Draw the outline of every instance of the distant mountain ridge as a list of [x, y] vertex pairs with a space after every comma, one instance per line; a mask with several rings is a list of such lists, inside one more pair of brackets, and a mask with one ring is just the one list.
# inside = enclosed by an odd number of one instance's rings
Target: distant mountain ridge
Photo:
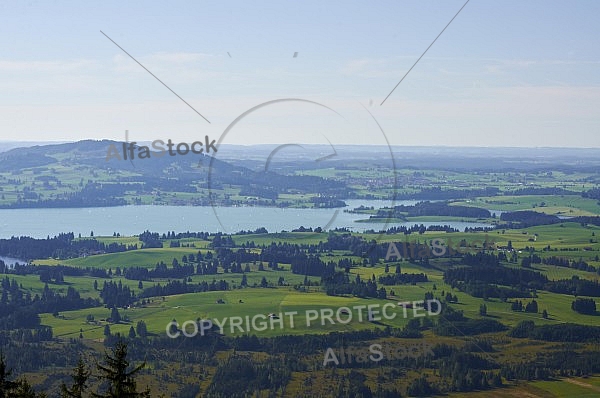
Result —
[[[263, 205], [271, 205], [280, 193], [291, 193], [316, 194], [334, 198], [342, 194], [347, 195], [348, 190], [343, 183], [315, 176], [301, 175], [282, 175], [271, 171], [255, 170], [232, 164], [204, 154], [193, 154], [170, 156], [167, 152], [161, 157], [152, 156], [148, 159], [121, 160], [114, 158], [107, 160], [107, 153], [112, 144], [122, 155], [123, 142], [108, 140], [84, 140], [79, 142], [16, 148], [0, 154], [0, 173], [8, 173], [5, 177], [0, 176], [0, 187], [5, 186], [1, 207], [73, 207], [133, 204], [143, 204], [142, 196], [151, 197], [163, 204], [199, 204], [206, 205], [216, 200], [226, 204], [237, 204], [230, 201], [228, 190], [235, 188], [240, 195], [254, 197]], [[175, 198], [179, 192], [189, 194], [196, 194], [194, 198], [182, 199]], [[15, 196], [15, 200], [5, 199], [5, 194]], [[161, 193], [171, 197], [164, 203]], [[16, 190], [11, 192], [11, 185]], [[209, 193], [214, 196], [209, 199]]]

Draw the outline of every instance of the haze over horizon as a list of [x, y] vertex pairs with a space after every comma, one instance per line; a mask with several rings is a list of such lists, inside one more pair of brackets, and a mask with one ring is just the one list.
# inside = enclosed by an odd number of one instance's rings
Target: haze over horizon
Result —
[[[484, 150], [488, 149], [495, 150], [508, 149], [525, 150], [529, 149], [534, 150], [588, 150], [592, 151], [596, 150], [600, 150], [600, 147], [554, 146], [546, 146], [542, 145], [534, 146], [520, 146], [516, 145], [512, 146], [484, 145], [445, 145], [441, 144], [437, 145], [411, 145], [393, 144], [389, 145], [380, 143], [375, 144], [351, 143], [335, 144], [336, 147], [368, 147], [396, 148], [417, 149], [421, 148], [426, 149], [446, 149], [450, 151], [463, 149]], [[84, 138], [77, 140], [0, 140], [0, 151], [6, 148], [14, 148], [29, 147], [39, 145], [54, 145], [74, 143], [89, 140], [100, 141], [105, 140], [117, 142], [127, 142], [123, 139], [97, 138]], [[274, 147], [290, 143], [286, 142], [270, 142], [268, 143], [225, 143], [220, 145], [227, 147], [248, 147], [246, 148]], [[329, 147], [330, 143], [300, 143], [306, 146], [325, 146]], [[149, 140], [143, 140], [139, 141], [135, 141], [137, 145], [148, 145], [153, 142]], [[191, 142], [188, 140], [183, 142]], [[133, 140], [128, 141], [133, 143]]]

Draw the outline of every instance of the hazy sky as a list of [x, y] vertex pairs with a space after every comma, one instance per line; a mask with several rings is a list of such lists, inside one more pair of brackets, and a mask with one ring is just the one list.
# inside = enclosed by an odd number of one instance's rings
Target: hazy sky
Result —
[[[234, 119], [257, 104], [283, 98], [296, 98], [318, 102], [338, 113], [308, 102], [278, 103], [259, 109], [239, 122], [222, 141], [239, 144], [295, 142], [345, 144], [385, 143], [384, 137], [363, 105], [374, 115], [393, 145], [500, 146], [553, 146], [600, 147], [600, 1], [508, 1], [472, 0], [383, 105], [382, 101], [465, 2], [461, 1], [367, 1], [179, 2], [74, 2], [34, 1], [0, 3], [0, 140], [37, 140], [124, 139], [124, 130], [129, 129], [130, 140], [159, 140], [189, 141], [208, 135], [216, 140]], [[210, 125], [100, 33], [101, 29], [210, 121]]]

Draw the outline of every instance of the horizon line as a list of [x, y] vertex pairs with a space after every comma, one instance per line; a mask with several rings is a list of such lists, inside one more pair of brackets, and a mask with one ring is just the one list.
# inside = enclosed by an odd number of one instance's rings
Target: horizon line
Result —
[[[450, 145], [432, 145], [428, 144], [412, 145], [399, 145], [391, 144], [390, 148], [427, 148], [450, 149], [543, 149], [600, 150], [600, 147], [563, 146], [500, 146]], [[109, 139], [101, 139], [87, 138], [75, 141], [69, 140], [0, 140], [0, 144], [29, 144], [33, 146], [40, 145], [49, 145], [72, 144], [88, 141], [103, 142], [101, 141], [116, 142], [126, 142], [124, 141]], [[227, 144], [219, 144], [225, 147], [262, 147], [282, 145], [286, 143], [239, 144], [229, 143]], [[336, 146], [368, 147], [375, 148], [379, 147], [386, 148], [389, 146], [382, 144], [363, 144], [342, 143], [334, 145]], [[326, 144], [314, 143], [301, 143], [302, 145], [311, 146], [330, 146]], [[139, 141], [138, 144], [152, 143], [152, 141]]]

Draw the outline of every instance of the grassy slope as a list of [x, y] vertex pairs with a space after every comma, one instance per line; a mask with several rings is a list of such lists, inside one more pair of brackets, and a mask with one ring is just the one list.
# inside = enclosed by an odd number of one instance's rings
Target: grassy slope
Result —
[[[340, 306], [344, 303], [373, 302], [378, 300], [363, 300], [355, 298], [337, 298], [324, 295], [318, 287], [312, 287], [313, 293], [300, 293], [286, 286], [275, 289], [250, 288], [225, 292], [200, 293], [169, 297], [165, 303], [154, 303], [147, 308], [131, 309], [126, 314], [134, 321], [143, 319], [148, 323], [150, 332], [161, 333], [170, 319], [186, 319], [185, 315], [204, 316], [242, 316], [273, 312], [279, 312], [278, 308], [288, 309], [291, 302], [301, 306], [302, 312], [314, 303]], [[458, 308], [464, 311], [467, 316], [477, 317], [480, 304], [485, 303], [488, 308], [488, 314], [508, 325], [514, 325], [524, 319], [534, 319], [538, 323], [573, 322], [600, 325], [600, 317], [579, 315], [570, 309], [572, 296], [538, 292], [538, 300], [540, 311], [547, 309], [551, 319], [543, 320], [540, 315], [511, 312], [509, 304], [493, 299], [487, 301], [453, 290], [443, 282], [443, 267], [439, 269], [427, 268], [401, 261], [402, 272], [416, 273], [423, 272], [428, 275], [430, 281], [413, 286], [407, 285], [385, 287], [389, 291], [394, 290], [396, 300], [421, 300], [426, 292], [433, 291], [437, 296], [450, 291], [459, 297]], [[499, 231], [486, 234], [433, 232], [422, 235], [409, 235], [408, 241], [427, 240], [440, 237], [456, 243], [463, 239], [480, 244], [487, 237], [500, 245], [506, 245], [510, 239], [515, 248], [534, 246], [539, 249], [549, 245], [553, 248], [590, 246], [584, 241], [589, 240], [592, 232], [600, 232], [600, 227], [583, 227], [575, 223], [564, 223], [564, 226], [547, 226], [516, 230]], [[184, 254], [195, 254], [200, 248], [162, 248], [93, 256], [62, 261], [66, 265], [89, 267], [111, 268], [131, 266], [153, 267], [160, 260], [170, 265], [173, 258], [180, 260]], [[239, 235], [234, 238], [238, 245], [251, 240], [257, 244], [267, 244], [274, 242], [315, 243], [326, 238], [327, 234], [301, 233]], [[49, 315], [44, 315], [44, 322], [56, 328], [56, 334], [76, 333], [83, 324], [86, 314], [91, 313], [98, 319], [108, 316], [106, 308], [65, 313], [66, 319], [55, 319]], [[298, 284], [305, 280], [303, 276], [289, 273], [289, 265], [282, 264], [280, 271], [257, 271], [257, 265], [251, 265], [251, 272], [247, 274], [249, 287], [258, 285], [264, 276], [273, 287], [282, 276], [288, 285]], [[595, 280], [599, 276], [593, 273], [546, 265], [536, 265], [534, 269], [546, 273], [550, 279], [568, 278], [574, 275]], [[97, 297], [97, 292], [93, 292], [93, 278], [87, 277], [77, 278], [65, 277], [66, 285], [50, 285], [63, 294], [69, 284], [81, 292], [83, 297]], [[196, 275], [191, 278], [194, 283], [204, 280], [224, 279], [234, 287], [239, 287], [242, 274], [222, 274], [203, 276]], [[385, 274], [383, 263], [374, 267], [356, 267], [351, 270], [351, 274], [359, 274], [363, 280]], [[16, 276], [15, 278], [34, 294], [42, 292], [43, 284], [34, 276]], [[582, 257], [594, 265], [600, 265], [592, 259], [598, 251], [558, 252], [552, 251], [542, 255], [567, 255], [572, 258]], [[366, 239], [377, 239], [381, 241], [403, 241], [405, 236], [381, 235], [365, 235]], [[131, 287], [134, 291], [138, 291], [138, 282], [114, 277]], [[352, 324], [346, 327], [341, 325], [332, 326], [335, 331], [368, 326]], [[90, 328], [90, 337], [86, 332], [85, 337], [100, 338], [102, 330]], [[217, 296], [227, 297], [227, 305], [214, 305]], [[246, 297], [251, 297], [251, 302], [240, 305], [230, 304]], [[132, 243], [129, 237], [101, 239]], [[402, 326], [406, 320], [397, 319], [388, 323], [394, 326]], [[337, 261], [343, 253], [333, 253], [327, 260]], [[115, 325], [116, 330], [128, 329], [129, 326]], [[54, 264], [56, 260], [44, 260], [36, 262]], [[206, 246], [207, 242], [193, 241], [198, 246]], [[396, 263], [391, 263], [389, 272], [394, 272]], [[166, 281], [144, 282], [146, 286]], [[298, 328], [295, 332], [304, 333], [307, 329]], [[268, 331], [260, 334], [269, 335], [278, 331]], [[100, 287], [105, 280], [97, 279]], [[596, 242], [593, 247], [598, 250]], [[309, 278], [316, 281], [320, 278]]]

